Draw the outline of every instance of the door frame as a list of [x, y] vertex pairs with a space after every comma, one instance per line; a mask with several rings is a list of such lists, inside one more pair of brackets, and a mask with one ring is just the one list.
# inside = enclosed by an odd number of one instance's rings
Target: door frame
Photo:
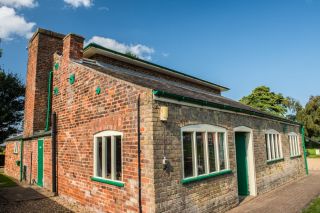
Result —
[[[44, 183], [44, 138], [39, 138], [37, 142], [37, 185], [41, 187], [43, 187]], [[39, 181], [39, 141], [42, 141], [42, 147], [43, 145], [42, 150], [42, 182], [40, 185], [39, 183], [38, 179]]]
[[[254, 149], [253, 144], [253, 131], [252, 129], [245, 126], [240, 126], [233, 129], [234, 135], [234, 146], [236, 146], [236, 138], [235, 136], [236, 132], [240, 132], [247, 133], [247, 135], [250, 137], [246, 137], [247, 158], [248, 178], [248, 182], [249, 186], [248, 187], [250, 196], [256, 196], [257, 194], [256, 178], [255, 165]], [[235, 152], [235, 160], [236, 158], [236, 150]]]

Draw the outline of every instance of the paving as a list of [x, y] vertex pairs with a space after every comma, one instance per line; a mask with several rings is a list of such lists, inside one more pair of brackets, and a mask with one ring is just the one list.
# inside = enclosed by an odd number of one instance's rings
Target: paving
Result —
[[320, 171], [320, 158], [307, 158], [308, 164], [309, 169], [312, 170], [316, 170]]
[[[9, 213], [26, 213], [30, 212], [35, 213], [46, 213], [59, 212], [63, 213], [76, 212], [90, 212], [90, 211], [82, 207], [67, 201], [60, 197], [55, 196], [50, 192], [42, 188], [32, 185], [25, 184], [11, 187], [0, 188], [0, 213], [4, 212]], [[19, 184], [16, 180], [13, 180]]]
[[291, 182], [277, 189], [265, 194], [258, 196], [259, 197], [249, 199], [249, 201], [244, 201], [237, 207], [227, 213], [299, 213], [315, 198], [320, 195], [320, 171], [310, 171], [309, 175], [296, 181]]
[[[227, 213], [300, 213], [302, 209], [306, 207], [313, 199], [320, 195], [320, 171], [310, 171], [309, 175], [296, 181], [289, 183], [270, 192], [256, 197], [248, 197], [237, 207]], [[19, 213], [34, 212], [44, 213], [48, 212], [89, 212], [88, 210], [67, 201], [59, 197], [55, 197], [49, 192], [39, 187], [26, 185], [21, 185], [13, 187], [0, 188], [0, 212], [15, 212]]]

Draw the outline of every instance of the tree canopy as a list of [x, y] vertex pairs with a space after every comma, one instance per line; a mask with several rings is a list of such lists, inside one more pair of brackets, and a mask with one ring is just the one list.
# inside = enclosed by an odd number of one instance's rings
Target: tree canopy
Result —
[[288, 110], [288, 99], [284, 97], [281, 93], [275, 93], [271, 91], [269, 87], [263, 86], [259, 86], [252, 91], [252, 93], [247, 96], [245, 96], [239, 101], [242, 103], [265, 112], [284, 117], [286, 114]]
[[128, 56], [129, 56], [129, 57], [138, 59], [139, 58], [138, 55], [137, 55], [132, 52], [129, 51], [124, 54]]
[[305, 135], [315, 141], [320, 141], [320, 96], [311, 96], [308, 102], [305, 107], [297, 113], [297, 120], [302, 123], [305, 127]]
[[2, 143], [6, 138], [12, 134], [17, 133], [21, 128], [21, 123], [23, 118], [24, 98], [24, 93], [25, 89], [24, 85], [21, 81], [16, 74], [7, 73], [0, 68], [0, 143]]

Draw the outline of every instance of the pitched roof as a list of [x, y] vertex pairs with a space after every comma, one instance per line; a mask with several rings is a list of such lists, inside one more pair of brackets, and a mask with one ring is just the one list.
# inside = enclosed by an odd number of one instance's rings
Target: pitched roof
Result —
[[128, 62], [126, 63], [133, 64], [139, 66], [144, 67], [151, 70], [162, 73], [166, 73], [166, 74], [174, 77], [183, 79], [210, 87], [222, 91], [227, 91], [230, 89], [228, 88], [211, 82], [189, 75], [179, 71], [175, 70], [156, 64], [152, 63], [148, 61], [137, 58], [132, 57], [128, 55], [103, 47], [95, 43], [89, 43], [84, 49], [84, 57], [89, 58], [94, 55], [97, 54], [103, 55], [109, 57], [123, 61]]
[[92, 60], [82, 60], [77, 62], [83, 65], [94, 69], [118, 78], [153, 90], [154, 95], [161, 97], [168, 98], [200, 105], [236, 112], [248, 114], [280, 121], [293, 124], [300, 125], [299, 123], [277, 116], [267, 113], [261, 111], [248, 106], [241, 103], [225, 97], [183, 84], [173, 81], [162, 79], [146, 74], [142, 73], [138, 73], [129, 69], [105, 63]]

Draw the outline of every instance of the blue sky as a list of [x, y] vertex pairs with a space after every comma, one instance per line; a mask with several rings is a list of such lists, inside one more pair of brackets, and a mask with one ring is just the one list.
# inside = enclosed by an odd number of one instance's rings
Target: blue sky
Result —
[[128, 1], [120, 0], [20, 0], [0, 0], [0, 36], [3, 40], [1, 45], [4, 50], [4, 55], [0, 60], [0, 64], [7, 70], [18, 73], [25, 82], [27, 59], [27, 39], [30, 35], [38, 27], [44, 28], [63, 33], [76, 33], [84, 36], [88, 42], [98, 38], [117, 48], [124, 48], [136, 50], [138, 54], [154, 62], [204, 79], [231, 88], [224, 95], [236, 100], [250, 93], [252, 89], [260, 85], [270, 86], [272, 90], [298, 99], [305, 105], [310, 95], [320, 95], [320, 0], [214, 0], [208, 1], [146, 0]]

